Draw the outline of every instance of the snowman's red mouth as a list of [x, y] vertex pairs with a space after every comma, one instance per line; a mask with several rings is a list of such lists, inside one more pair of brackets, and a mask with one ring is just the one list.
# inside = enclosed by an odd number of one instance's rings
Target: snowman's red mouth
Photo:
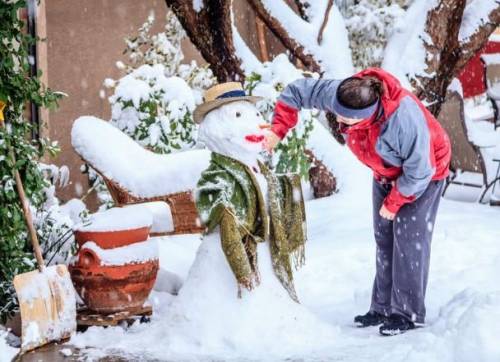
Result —
[[264, 140], [264, 136], [262, 135], [258, 135], [252, 134], [254, 135], [247, 135], [245, 136], [245, 140], [252, 143], [259, 143], [263, 141]]

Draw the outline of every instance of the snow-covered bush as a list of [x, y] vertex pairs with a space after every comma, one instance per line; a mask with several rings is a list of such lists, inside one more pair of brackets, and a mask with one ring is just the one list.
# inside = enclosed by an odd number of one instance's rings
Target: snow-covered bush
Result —
[[[257, 104], [258, 108], [268, 122], [271, 122], [275, 104], [281, 92], [288, 84], [297, 79], [304, 77], [304, 74], [292, 64], [290, 62], [285, 54], [280, 54], [273, 61], [265, 63], [246, 77], [245, 87], [250, 94], [265, 98]], [[295, 128], [291, 130], [283, 142], [276, 147], [275, 158], [276, 169], [278, 173], [295, 172], [300, 173], [303, 178], [307, 179], [310, 163], [305, 153], [306, 144], [313, 127], [313, 119], [319, 117], [319, 112], [315, 110], [301, 110], [299, 114], [300, 120]], [[317, 76], [314, 73], [309, 76]]]
[[109, 98], [112, 108], [112, 117], [111, 122], [142, 145], [158, 153], [170, 153], [174, 151], [192, 147], [195, 142], [195, 124], [192, 118], [192, 114], [195, 104], [193, 92], [184, 79], [176, 76], [166, 77], [166, 68], [161, 64], [154, 65], [143, 65], [133, 71], [119, 80], [116, 85], [114, 95]]
[[164, 31], [157, 34], [151, 34], [151, 29], [154, 22], [154, 14], [150, 15], [147, 20], [139, 29], [137, 35], [126, 39], [126, 53], [129, 57], [129, 65], [118, 61], [117, 66], [126, 71], [127, 75], [118, 80], [105, 79], [104, 86], [114, 89], [114, 93], [109, 99], [112, 109], [112, 123], [144, 146], [158, 153], [169, 153], [192, 147], [196, 137], [196, 127], [192, 119], [192, 112], [196, 104], [202, 103], [202, 92], [216, 82], [211, 72], [207, 67], [199, 67], [194, 61], [189, 64], [183, 64], [184, 56], [180, 44], [186, 34], [173, 13], [168, 13]]
[[88, 212], [84, 204], [80, 200], [76, 199], [71, 200], [64, 205], [60, 204], [55, 192], [56, 184], [60, 187], [66, 186], [69, 180], [69, 169], [65, 166], [60, 167], [40, 163], [39, 168], [48, 184], [43, 190], [45, 197], [42, 207], [35, 211], [35, 217], [34, 219], [41, 246], [44, 259], [47, 265], [59, 263], [67, 264], [75, 251], [74, 236], [72, 226], [84, 221]]
[[394, 26], [396, 19], [404, 15], [407, 6], [410, 0], [361, 0], [349, 5], [347, 0], [342, 8], [348, 31], [354, 66], [359, 69], [361, 69], [372, 66], [380, 66], [383, 59], [384, 51], [387, 40], [394, 30]]

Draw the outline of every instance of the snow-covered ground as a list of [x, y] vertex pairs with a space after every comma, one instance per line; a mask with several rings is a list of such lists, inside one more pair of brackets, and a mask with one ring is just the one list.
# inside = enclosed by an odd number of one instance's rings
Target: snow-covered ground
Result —
[[[74, 336], [69, 343], [84, 350], [91, 360], [108, 354], [128, 356], [128, 358], [170, 360], [238, 360], [251, 361], [255, 360], [356, 361], [500, 361], [500, 355], [500, 227], [500, 209], [474, 203], [443, 199], [438, 216], [433, 242], [430, 277], [427, 295], [427, 326], [396, 337], [380, 337], [376, 328], [360, 329], [353, 326], [352, 320], [355, 315], [366, 312], [369, 306], [375, 263], [375, 245], [372, 234], [371, 219], [370, 173], [355, 162], [350, 154], [338, 146], [328, 153], [336, 155], [325, 161], [343, 169], [341, 180], [342, 191], [332, 197], [306, 202], [309, 238], [306, 251], [306, 265], [296, 273], [296, 285], [302, 306], [293, 310], [297, 315], [297, 326], [284, 328], [274, 320], [261, 319], [264, 314], [241, 316], [242, 329], [238, 336], [234, 336], [235, 315], [216, 319], [207, 312], [206, 319], [214, 319], [210, 337], [199, 332], [206, 324], [195, 311], [196, 323], [189, 323], [189, 316], [180, 314], [176, 297], [166, 293], [154, 292], [150, 298], [155, 309], [152, 323], [133, 326], [127, 330], [120, 328], [91, 328], [85, 333]], [[161, 267], [186, 279], [200, 243], [200, 236], [159, 237]], [[203, 292], [198, 295], [200, 306], [212, 304], [222, 287], [206, 278], [210, 286], [200, 285]], [[276, 310], [276, 300], [261, 303], [263, 309]], [[233, 296], [217, 303], [235, 303], [236, 292]], [[257, 291], [243, 294], [243, 298], [257, 298]], [[211, 342], [206, 344], [193, 336], [200, 336]], [[318, 328], [310, 328], [310, 322], [315, 320]]]
[[[67, 346], [90, 362], [109, 355], [118, 355], [130, 360], [263, 361], [293, 360], [302, 361], [475, 361], [500, 361], [500, 226], [500, 209], [475, 203], [477, 190], [452, 185], [440, 207], [433, 241], [430, 276], [427, 298], [427, 326], [396, 337], [379, 337], [377, 328], [359, 329], [352, 324], [353, 317], [368, 310], [375, 265], [375, 245], [372, 234], [371, 217], [371, 175], [348, 150], [338, 145], [321, 127], [316, 127], [311, 140], [315, 152], [336, 174], [341, 191], [330, 198], [307, 201], [308, 239], [306, 250], [306, 265], [296, 273], [296, 286], [302, 305], [295, 305], [277, 293], [271, 294], [267, 278], [257, 290], [243, 294], [243, 300], [236, 299], [235, 283], [230, 273], [214, 274], [209, 270], [190, 270], [201, 242], [199, 234], [157, 238], [161, 267], [160, 280], [150, 298], [155, 310], [151, 323], [134, 325], [126, 330], [120, 327], [103, 329], [94, 327], [72, 337]], [[0, 362], [8, 361], [18, 351], [5, 345], [5, 333], [0, 332]], [[199, 251], [222, 265], [226, 261], [211, 248]], [[177, 291], [185, 279], [190, 279], [177, 297], [166, 292]], [[260, 252], [260, 263], [265, 262], [266, 253]], [[219, 281], [213, 275], [230, 276]], [[260, 270], [264, 276], [271, 271]]]

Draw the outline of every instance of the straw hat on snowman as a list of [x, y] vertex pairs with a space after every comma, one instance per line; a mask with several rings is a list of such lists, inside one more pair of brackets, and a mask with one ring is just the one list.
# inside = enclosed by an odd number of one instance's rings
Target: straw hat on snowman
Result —
[[215, 85], [205, 91], [204, 96], [204, 103], [201, 104], [194, 109], [193, 118], [195, 123], [200, 124], [203, 120], [206, 114], [213, 110], [231, 102], [242, 101], [248, 101], [254, 104], [263, 97], [246, 95], [246, 94], [240, 82], [227, 82]]

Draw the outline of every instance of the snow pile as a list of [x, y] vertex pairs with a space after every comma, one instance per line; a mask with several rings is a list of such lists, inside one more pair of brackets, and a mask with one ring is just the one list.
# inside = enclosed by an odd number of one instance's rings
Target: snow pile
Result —
[[0, 362], [11, 362], [16, 356], [19, 351], [19, 349], [11, 347], [7, 342], [8, 332], [0, 328]]
[[70, 341], [76, 346], [92, 346], [109, 349], [109, 338], [113, 338], [113, 354], [122, 349], [133, 355], [147, 354], [149, 358], [168, 359], [180, 358], [187, 355], [235, 357], [243, 355], [247, 358], [268, 359], [281, 355], [292, 355], [313, 351], [312, 356], [331, 345], [338, 337], [337, 329], [321, 321], [304, 307], [292, 301], [273, 273], [268, 243], [258, 244], [259, 266], [262, 277], [261, 285], [251, 292], [244, 291], [241, 299], [237, 298], [237, 288], [234, 276], [230, 270], [220, 245], [219, 235], [215, 233], [205, 238], [199, 249], [189, 274], [177, 297], [173, 299], [163, 316], [156, 316], [149, 326], [135, 326], [128, 333], [118, 330], [90, 328], [85, 334], [79, 334]]
[[179, 275], [164, 269], [160, 268], [158, 272], [154, 287], [154, 291], [168, 293], [173, 295], [177, 295], [183, 284], [183, 282]]
[[145, 203], [128, 205], [123, 208], [131, 210], [136, 214], [149, 213], [152, 215], [152, 224], [150, 232], [153, 233], [165, 233], [174, 231], [174, 226], [172, 214], [169, 205], [165, 202], [159, 201], [154, 202], [149, 202]]
[[86, 222], [78, 225], [73, 228], [77, 231], [86, 232], [101, 232], [127, 230], [142, 228], [151, 226], [153, 222], [153, 217], [151, 212], [145, 208], [139, 209], [135, 208], [113, 208], [108, 210], [92, 214]]
[[176, 154], [160, 155], [146, 150], [126, 135], [107, 122], [91, 116], [84, 116], [77, 119], [74, 123], [72, 131], [72, 144], [74, 148], [84, 159], [108, 178], [112, 180], [136, 196], [145, 198], [165, 195], [178, 192], [192, 190], [195, 186], [201, 172], [208, 167], [210, 152], [203, 150], [194, 150], [182, 152]]
[[[110, 265], [116, 266], [134, 263], [141, 263], [153, 260], [158, 259], [158, 252], [157, 245], [147, 240], [147, 241], [135, 243], [126, 246], [110, 249], [102, 249], [92, 241], [86, 242], [81, 248], [81, 250], [88, 249], [93, 251], [98, 257], [101, 265], [111, 266]], [[77, 263], [80, 253], [76, 256], [75, 263]]]
[[445, 343], [450, 343], [449, 349], [454, 352], [452, 357], [456, 361], [474, 361], [491, 362], [500, 360], [500, 344], [498, 340], [500, 333], [500, 326], [497, 322], [500, 317], [500, 292], [482, 293], [471, 290], [465, 290], [454, 297], [447, 305], [442, 308], [438, 321], [432, 327], [432, 332], [436, 335], [444, 339]]
[[[263, 274], [262, 285], [237, 300], [235, 293], [235, 283], [216, 237], [207, 238], [197, 253], [199, 235], [154, 238], [160, 249], [160, 267], [176, 274], [185, 282], [178, 296], [154, 291], [150, 299], [155, 309], [151, 324], [134, 325], [127, 330], [120, 328], [91, 328], [85, 333], [79, 333], [71, 339], [71, 344], [83, 349], [91, 356], [123, 356], [127, 359], [216, 360], [238, 359], [271, 361], [298, 360], [336, 360], [362, 362], [384, 361], [405, 362], [435, 361], [443, 362], [498, 361], [498, 332], [500, 256], [498, 220], [500, 209], [473, 203], [465, 203], [443, 199], [435, 228], [427, 297], [427, 326], [397, 337], [380, 338], [376, 328], [359, 329], [353, 326], [352, 319], [355, 315], [366, 312], [369, 306], [375, 266], [375, 246], [371, 221], [370, 173], [350, 157], [345, 147], [339, 146], [328, 152], [329, 144], [317, 148], [328, 156], [324, 161], [344, 170], [342, 177], [344, 186], [338, 195], [306, 203], [308, 234], [307, 263], [296, 275], [295, 282], [302, 305], [289, 304], [289, 298], [282, 298], [281, 285], [266, 276], [270, 269], [267, 245], [259, 245], [260, 267]], [[298, 315], [293, 325], [288, 318], [293, 313]], [[243, 316], [233, 317], [243, 311]], [[285, 317], [279, 321], [274, 316]]]

